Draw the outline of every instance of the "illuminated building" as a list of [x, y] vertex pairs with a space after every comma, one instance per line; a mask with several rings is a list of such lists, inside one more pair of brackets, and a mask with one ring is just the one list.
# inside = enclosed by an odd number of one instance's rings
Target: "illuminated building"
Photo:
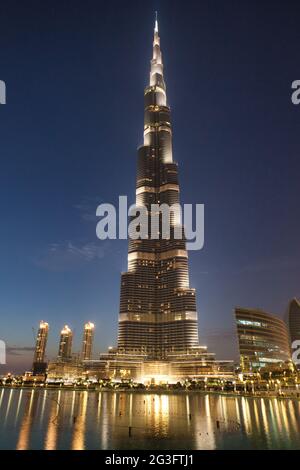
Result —
[[50, 362], [48, 366], [47, 381], [49, 383], [63, 380], [64, 381], [69, 381], [69, 380], [73, 381], [83, 377], [84, 376], [82, 363], [76, 360], [68, 361], [69, 360], [64, 361], [58, 360], [59, 361]]
[[233, 375], [233, 361], [216, 361], [213, 354], [208, 354], [205, 347], [199, 345], [195, 289], [189, 287], [188, 256], [181, 221], [177, 214], [172, 212], [167, 216], [170, 223], [170, 234], [166, 237], [162, 230], [163, 216], [158, 209], [156, 231], [151, 227], [152, 217], [152, 204], [163, 205], [168, 208], [179, 202], [178, 166], [173, 160], [171, 114], [167, 99], [157, 19], [154, 27], [153, 56], [151, 61], [150, 80], [144, 92], [144, 143], [138, 150], [136, 189], [136, 206], [146, 207], [148, 220], [148, 236], [130, 240], [128, 250], [128, 269], [121, 277], [120, 307], [118, 329], [118, 347], [101, 356], [98, 361], [87, 361], [85, 366], [92, 373], [100, 377], [144, 381], [151, 377], [158, 381], [175, 381], [185, 378], [199, 378], [210, 374], [215, 375]]
[[109, 379], [117, 381], [130, 380], [137, 382], [147, 383], [151, 382], [158, 383], [175, 383], [186, 379], [193, 380], [200, 380], [206, 377], [230, 379], [234, 379], [234, 372], [233, 361], [227, 360], [216, 360], [213, 353], [202, 352], [195, 355], [190, 354], [176, 355], [165, 361], [154, 361], [148, 360], [146, 356], [134, 354], [132, 355], [123, 355], [113, 352], [109, 353], [101, 354], [99, 360], [84, 361], [84, 367], [87, 377], [101, 379]]
[[[171, 218], [170, 237], [167, 239], [163, 238], [161, 228], [161, 215], [156, 239], [150, 234], [148, 239], [129, 240], [128, 255], [128, 272], [122, 273], [118, 337], [118, 352], [126, 354], [143, 354], [150, 360], [166, 360], [169, 354], [180, 353], [188, 354], [192, 350], [199, 347], [195, 289], [189, 288], [188, 256], [184, 239], [175, 239], [174, 230], [179, 227], [182, 233], [182, 227], [174, 214]], [[166, 88], [164, 78], [162, 56], [158, 31], [158, 24], [156, 20], [154, 29], [153, 56], [151, 62], [150, 81], [144, 92], [144, 143], [138, 151], [136, 190], [136, 205], [147, 207], [150, 227], [151, 204], [165, 204], [169, 207], [179, 202], [178, 168], [172, 157], [172, 132], [170, 108], [167, 103]]]
[[167, 103], [158, 25], [156, 20], [154, 29], [153, 56], [151, 62], [150, 81], [144, 92], [144, 144], [138, 149], [138, 164], [136, 186], [136, 205], [146, 207], [148, 212], [149, 237], [145, 239], [130, 239], [128, 250], [128, 269], [121, 277], [121, 285], [117, 348], [109, 348], [108, 353], [101, 354], [99, 360], [91, 360], [82, 356], [85, 375], [101, 379], [128, 380], [143, 382], [154, 379], [158, 383], [162, 381], [172, 383], [186, 378], [199, 379], [207, 376], [218, 377], [233, 377], [233, 361], [217, 361], [213, 353], [208, 353], [205, 346], [199, 346], [195, 289], [189, 287], [188, 257], [184, 237], [178, 238], [174, 235], [184, 231], [176, 214], [170, 214], [170, 237], [162, 237], [162, 215], [159, 216], [156, 238], [151, 235], [151, 204], [164, 204], [169, 207], [179, 202], [178, 168], [172, 157], [172, 133], [170, 109]]
[[61, 361], [70, 360], [71, 356], [72, 345], [73, 335], [71, 329], [67, 326], [69, 325], [65, 325], [63, 329], [61, 331], [59, 347], [58, 358]]
[[288, 332], [284, 321], [261, 310], [255, 309], [239, 308], [235, 308], [235, 315], [240, 356], [241, 367], [243, 371], [254, 371], [266, 367], [278, 366], [279, 364], [288, 363], [291, 359], [289, 343]]
[[288, 329], [290, 340], [291, 343], [296, 340], [300, 340], [300, 303], [298, 299], [294, 298], [289, 303], [288, 309], [287, 312], [287, 317], [286, 317]]
[[48, 336], [49, 326], [47, 322], [41, 321], [40, 323], [36, 341], [33, 364], [33, 371], [34, 375], [46, 372], [47, 365], [45, 361], [45, 354]]
[[47, 343], [49, 327], [48, 323], [41, 321], [40, 324], [36, 340], [36, 344], [34, 356], [34, 362], [44, 362], [45, 356], [46, 347]]
[[89, 322], [84, 325], [84, 329], [82, 347], [82, 359], [85, 360], [90, 360], [92, 356], [93, 339], [94, 333], [94, 324], [90, 322]]

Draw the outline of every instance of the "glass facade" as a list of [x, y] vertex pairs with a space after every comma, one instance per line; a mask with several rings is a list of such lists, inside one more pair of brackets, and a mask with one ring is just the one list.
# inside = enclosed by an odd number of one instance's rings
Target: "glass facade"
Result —
[[245, 371], [253, 371], [262, 368], [290, 361], [291, 360], [289, 343], [288, 332], [284, 321], [274, 316], [260, 310], [240, 308], [235, 308], [235, 315], [240, 356], [241, 368]]

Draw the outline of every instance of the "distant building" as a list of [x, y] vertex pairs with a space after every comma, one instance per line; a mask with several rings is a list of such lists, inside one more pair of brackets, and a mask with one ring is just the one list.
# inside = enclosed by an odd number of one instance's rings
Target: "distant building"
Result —
[[73, 336], [72, 330], [67, 326], [69, 325], [65, 325], [61, 332], [59, 347], [58, 356], [58, 360], [62, 361], [71, 359], [72, 344]]
[[41, 320], [36, 340], [36, 344], [34, 356], [34, 362], [44, 362], [45, 356], [46, 347], [47, 343], [49, 327], [49, 324]]
[[82, 360], [90, 360], [92, 357], [93, 339], [94, 333], [94, 329], [95, 325], [93, 323], [89, 322], [84, 325], [84, 329], [82, 347]]
[[290, 344], [291, 344], [296, 340], [300, 340], [300, 302], [298, 299], [294, 298], [289, 303], [286, 318], [287, 325], [290, 339]]
[[284, 321], [261, 310], [256, 309], [236, 308], [235, 315], [240, 356], [240, 363], [243, 371], [255, 371], [261, 368], [268, 367], [277, 366], [291, 360], [288, 331]]
[[47, 382], [66, 381], [73, 381], [83, 377], [84, 376], [83, 371], [83, 367], [81, 363], [76, 361], [64, 362], [60, 360], [55, 362], [50, 362], [48, 367]]
[[[46, 378], [45, 370], [42, 371], [44, 372], [38, 373], [40, 372], [36, 371], [30, 372], [32, 371], [27, 371], [23, 374], [22, 378], [23, 382], [23, 385], [31, 385], [29, 386], [40, 384], [45, 382]], [[39, 365], [46, 363], [35, 363]]]
[[49, 329], [49, 325], [47, 322], [41, 321], [40, 324], [36, 340], [36, 344], [35, 348], [33, 364], [33, 375], [42, 374], [46, 372], [47, 364], [45, 361], [45, 354], [48, 336]]

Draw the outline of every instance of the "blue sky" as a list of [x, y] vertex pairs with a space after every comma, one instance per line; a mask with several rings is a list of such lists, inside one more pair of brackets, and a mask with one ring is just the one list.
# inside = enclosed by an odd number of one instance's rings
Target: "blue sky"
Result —
[[154, 11], [158, 10], [169, 102], [172, 110], [174, 137], [174, 158], [179, 164], [182, 203], [205, 203], [205, 245], [203, 250], [190, 253], [190, 284], [196, 288], [201, 341], [223, 358], [236, 357], [232, 310], [235, 306], [258, 307], [282, 316], [291, 297], [300, 295], [299, 140], [300, 107], [291, 103], [291, 82], [299, 78], [298, 46], [300, 33], [297, 21], [299, 7], [296, 2], [240, 1], [153, 1], [148, 2], [56, 1], [2, 1], [0, 7], [0, 77], [7, 85], [7, 104], [0, 107], [0, 206], [2, 222], [0, 228], [0, 337], [11, 347], [7, 367], [19, 370], [30, 366], [32, 352], [22, 350], [33, 346], [33, 332], [42, 318], [50, 324], [48, 358], [56, 356], [60, 329], [67, 322], [75, 331], [74, 351], [79, 349], [84, 321], [92, 320], [96, 325], [95, 354], [116, 341], [119, 302], [120, 272], [126, 270], [127, 241], [99, 241], [96, 237], [96, 206], [102, 202], [117, 203], [119, 195], [127, 195], [134, 202], [137, 145], [142, 143], [143, 119], [143, 88], [147, 84], [151, 51]]

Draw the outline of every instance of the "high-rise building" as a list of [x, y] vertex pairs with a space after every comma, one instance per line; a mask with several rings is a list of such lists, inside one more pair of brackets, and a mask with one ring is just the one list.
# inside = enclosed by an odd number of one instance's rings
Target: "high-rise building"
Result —
[[61, 331], [59, 347], [58, 355], [58, 359], [62, 361], [67, 360], [69, 360], [71, 357], [72, 344], [73, 336], [72, 330], [70, 329], [68, 325], [65, 325], [63, 329]]
[[40, 362], [38, 363], [44, 362], [45, 356], [46, 347], [47, 343], [49, 327], [49, 324], [43, 321], [41, 321], [39, 327], [38, 334], [37, 334], [35, 350], [34, 357], [34, 362]]
[[92, 356], [93, 339], [94, 333], [94, 324], [90, 322], [89, 322], [84, 325], [84, 329], [82, 347], [82, 359], [85, 360], [90, 360]]
[[300, 340], [300, 302], [296, 297], [289, 302], [286, 319], [287, 323], [290, 340], [291, 344], [296, 340]]
[[264, 367], [277, 366], [284, 363], [289, 363], [291, 359], [287, 327], [284, 321], [275, 316], [258, 309], [248, 309], [239, 307], [235, 309], [235, 315], [240, 356], [240, 363], [243, 371], [255, 371]]
[[47, 322], [41, 321], [39, 327], [38, 333], [36, 339], [36, 343], [34, 355], [33, 366], [33, 371], [34, 375], [45, 372], [47, 367], [45, 360], [45, 355], [48, 336], [49, 326]]
[[[108, 353], [101, 353], [98, 359], [90, 360], [91, 353], [92, 331], [85, 329], [82, 352], [83, 364], [77, 364], [84, 369], [85, 376], [116, 380], [132, 380], [147, 383], [175, 383], [180, 380], [213, 378], [234, 380], [234, 362], [227, 360], [216, 360], [214, 353], [208, 352], [206, 346], [199, 346], [195, 290], [189, 287], [188, 256], [180, 218], [172, 206], [179, 205], [179, 191], [177, 163], [173, 162], [171, 114], [167, 99], [157, 20], [154, 28], [153, 55], [151, 62], [150, 81], [144, 92], [144, 141], [138, 152], [136, 191], [136, 207], [147, 213], [142, 222], [148, 222], [147, 236], [130, 238], [128, 252], [128, 269], [121, 277], [121, 287], [118, 332], [118, 347], [109, 347]], [[68, 375], [74, 363], [58, 362], [49, 364], [49, 374], [54, 378]], [[167, 237], [163, 232], [165, 216], [162, 212], [162, 206], [170, 211], [167, 217], [170, 232]], [[155, 213], [154, 231], [151, 224]]]
[[[162, 235], [161, 215], [157, 233], [157, 239], [150, 235], [148, 239], [130, 240], [128, 252], [128, 272], [122, 273], [118, 337], [118, 352], [126, 354], [140, 354], [151, 360], [163, 360], [174, 354], [186, 354], [199, 348], [195, 290], [189, 287], [188, 256], [184, 238], [178, 240], [174, 235], [175, 227], [183, 229], [175, 216], [171, 217], [171, 227], [169, 239], [164, 239]], [[138, 150], [136, 189], [136, 206], [147, 206], [149, 233], [151, 225], [151, 204], [165, 204], [170, 206], [179, 202], [178, 166], [173, 160], [171, 114], [167, 98], [157, 20], [155, 26], [149, 85], [144, 90], [144, 143]]]

